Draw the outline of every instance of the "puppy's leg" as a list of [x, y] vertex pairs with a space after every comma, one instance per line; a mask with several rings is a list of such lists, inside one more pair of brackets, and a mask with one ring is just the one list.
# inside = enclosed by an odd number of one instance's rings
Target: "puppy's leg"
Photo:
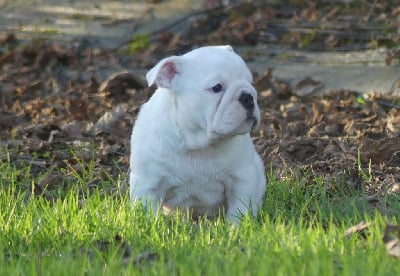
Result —
[[229, 221], [236, 224], [240, 221], [241, 216], [249, 214], [255, 217], [257, 216], [258, 210], [262, 204], [262, 200], [265, 190], [265, 182], [255, 183], [254, 184], [254, 180], [242, 181], [238, 182], [232, 189], [230, 193], [227, 196], [227, 211], [226, 215]]
[[146, 182], [138, 180], [131, 176], [130, 183], [130, 198], [133, 203], [138, 202], [142, 204], [145, 209], [147, 213], [152, 213], [157, 216], [161, 209], [163, 196], [157, 188], [159, 185], [159, 180], [154, 178], [148, 177]]
[[228, 220], [234, 224], [235, 224], [239, 223], [242, 216], [250, 213], [252, 215], [256, 217], [258, 208], [256, 204], [252, 203], [250, 199], [245, 197], [239, 196], [235, 196], [231, 195], [233, 196], [228, 197], [228, 207], [226, 215]]

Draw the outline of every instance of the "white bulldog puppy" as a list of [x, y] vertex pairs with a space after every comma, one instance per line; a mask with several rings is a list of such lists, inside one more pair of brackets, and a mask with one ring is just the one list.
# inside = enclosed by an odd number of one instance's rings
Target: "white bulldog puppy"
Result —
[[136, 121], [131, 138], [131, 149], [130, 197], [133, 202], [140, 200], [143, 204], [156, 212], [161, 209], [173, 211], [177, 208], [189, 208], [193, 216], [203, 216], [212, 217], [223, 211], [231, 222], [238, 222], [241, 215], [248, 213], [256, 215], [266, 189], [266, 181], [262, 160], [256, 152], [249, 132], [259, 126], [260, 113], [257, 103], [257, 93], [252, 84], [252, 76], [244, 61], [228, 46], [209, 46], [199, 48], [181, 56], [173, 56], [163, 59], [150, 70], [146, 76], [149, 86], [156, 84], [158, 88], [148, 102], [143, 105]]

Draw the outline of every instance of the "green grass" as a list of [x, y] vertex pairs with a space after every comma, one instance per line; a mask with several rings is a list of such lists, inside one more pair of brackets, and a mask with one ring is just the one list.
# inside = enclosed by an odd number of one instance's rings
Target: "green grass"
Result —
[[42, 29], [37, 32], [44, 35], [56, 35], [60, 34], [60, 31], [54, 28], [49, 28], [47, 29]]
[[[154, 217], [146, 215], [140, 206], [131, 206], [127, 196], [102, 194], [100, 190], [84, 191], [83, 184], [95, 175], [95, 169], [92, 165], [83, 173], [74, 176], [65, 193], [50, 201], [40, 196], [33, 196], [29, 185], [34, 186], [28, 168], [17, 168], [9, 163], [0, 161], [0, 251], [0, 275], [135, 275], [139, 274], [152, 275], [367, 275], [400, 275], [399, 261], [388, 255], [382, 241], [383, 231], [386, 222], [397, 224], [400, 218], [399, 214], [386, 216], [370, 208], [359, 192], [326, 187], [326, 183], [316, 177], [311, 182], [293, 177], [278, 181], [269, 173], [269, 184], [262, 209], [257, 219], [245, 217], [240, 225], [233, 227], [222, 219], [211, 221], [204, 219], [194, 223], [184, 214]], [[366, 232], [345, 236], [345, 230], [363, 220], [372, 224]], [[400, 206], [398, 198], [386, 202], [394, 209], [399, 210]], [[103, 185], [119, 185], [105, 178]]]
[[128, 45], [129, 51], [132, 55], [133, 54], [144, 49], [150, 45], [150, 35], [148, 34], [143, 34], [141, 35], [135, 35], [129, 43]]

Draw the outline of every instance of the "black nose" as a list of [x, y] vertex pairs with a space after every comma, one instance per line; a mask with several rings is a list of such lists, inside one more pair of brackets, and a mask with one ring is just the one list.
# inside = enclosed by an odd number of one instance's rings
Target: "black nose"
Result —
[[242, 93], [238, 99], [242, 106], [248, 111], [252, 111], [254, 108], [254, 102], [253, 98], [250, 94], [243, 92]]

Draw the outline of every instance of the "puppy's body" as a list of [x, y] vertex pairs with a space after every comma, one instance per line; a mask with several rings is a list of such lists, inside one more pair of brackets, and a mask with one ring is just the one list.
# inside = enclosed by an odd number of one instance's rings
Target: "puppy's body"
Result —
[[[259, 112], [256, 102], [256, 92], [251, 85], [251, 75], [241, 58], [230, 50], [219, 47], [203, 47], [180, 57], [171, 57], [163, 60], [148, 73], [147, 78], [150, 86], [154, 81], [159, 87], [153, 96], [141, 109], [132, 134], [131, 143], [131, 157], [130, 196], [133, 201], [140, 200], [156, 209], [161, 206], [167, 209], [190, 208], [195, 216], [200, 215], [214, 216], [221, 210], [225, 210], [230, 220], [237, 221], [239, 215], [250, 212], [255, 215], [262, 200], [266, 185], [262, 161], [255, 150], [249, 134], [250, 129], [257, 126], [259, 122]], [[220, 92], [219, 86], [224, 86]]]

